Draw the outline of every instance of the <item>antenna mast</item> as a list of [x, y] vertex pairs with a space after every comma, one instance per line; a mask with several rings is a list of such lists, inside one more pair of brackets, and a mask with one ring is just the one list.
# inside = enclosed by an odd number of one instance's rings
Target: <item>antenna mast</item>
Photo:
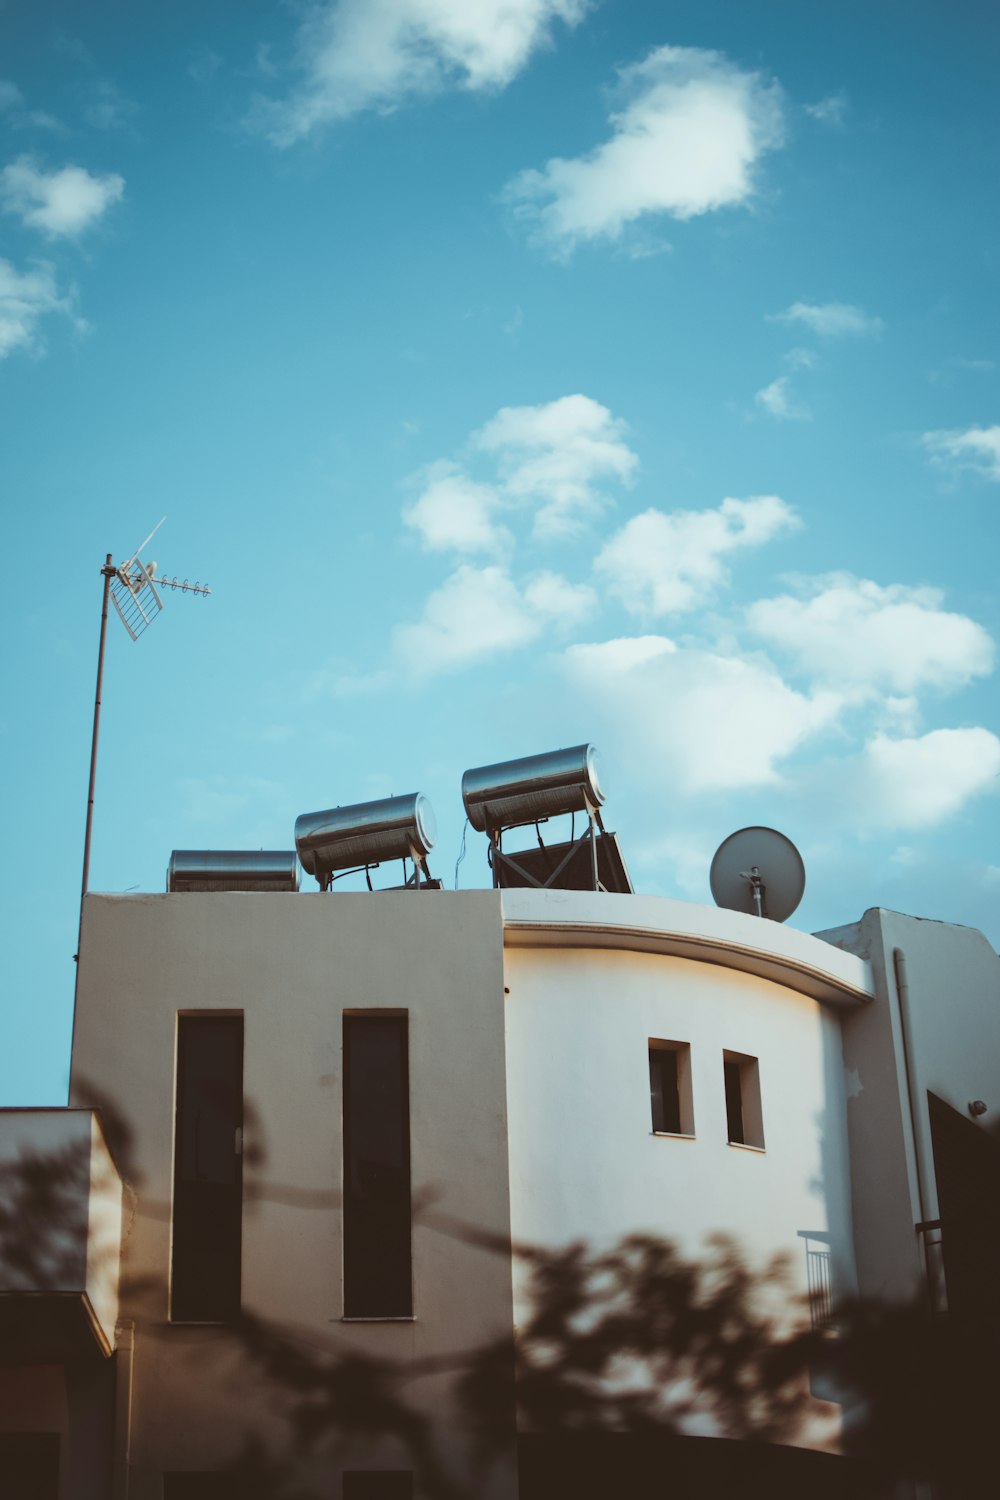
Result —
[[82, 899], [88, 892], [94, 801], [109, 597], [132, 640], [136, 640], [163, 608], [158, 587], [205, 596], [211, 592], [208, 586], [174, 578], [155, 578], [157, 563], [144, 564], [140, 555], [163, 523], [164, 517], [125, 563], [115, 566], [109, 552], [101, 569], [103, 593], [90, 765], [81, 890], [81, 930], [82, 926]]

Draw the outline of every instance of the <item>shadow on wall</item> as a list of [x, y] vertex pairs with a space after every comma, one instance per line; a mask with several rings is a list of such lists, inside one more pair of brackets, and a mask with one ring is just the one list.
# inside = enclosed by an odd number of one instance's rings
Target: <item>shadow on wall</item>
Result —
[[[525, 1273], [529, 1313], [516, 1336], [439, 1359], [395, 1361], [346, 1350], [331, 1333], [322, 1344], [244, 1309], [230, 1327], [246, 1369], [267, 1383], [286, 1418], [287, 1439], [279, 1448], [254, 1441], [205, 1490], [217, 1499], [310, 1500], [325, 1490], [315, 1482], [368, 1444], [388, 1442], [404, 1455], [418, 1494], [432, 1500], [475, 1500], [492, 1465], [510, 1441], [516, 1412], [522, 1500], [561, 1497], [707, 1496], [735, 1492], [773, 1496], [884, 1496], [903, 1479], [928, 1481], [949, 1499], [997, 1492], [995, 1425], [1000, 1343], [996, 1299], [975, 1316], [932, 1317], [923, 1306], [841, 1305], [828, 1329], [809, 1328], [807, 1312], [789, 1292], [782, 1262], [751, 1268], [731, 1240], [711, 1240], [698, 1261], [683, 1257], [668, 1240], [633, 1235], [598, 1253], [581, 1242], [556, 1249], [514, 1246]], [[71, 1216], [78, 1213], [80, 1163], [60, 1155], [11, 1161], [0, 1169], [0, 1265], [16, 1265], [23, 1286], [48, 1273]], [[814, 1409], [808, 1391], [817, 1377], [840, 1392], [850, 1415], [850, 1460], [795, 1448]], [[471, 1461], [460, 1475], [442, 1447], [440, 1426], [414, 1398], [414, 1388], [425, 1378], [447, 1382], [449, 1422], [469, 1434]], [[486, 1255], [510, 1256], [511, 1245], [439, 1214], [426, 1202], [417, 1213], [434, 1231], [475, 1245]], [[104, 1125], [125, 1176], [130, 1163], [128, 1128], [104, 1105]], [[249, 1198], [283, 1191], [263, 1179], [265, 1152], [258, 1148], [247, 1185]], [[684, 1436], [694, 1421], [701, 1437]]]

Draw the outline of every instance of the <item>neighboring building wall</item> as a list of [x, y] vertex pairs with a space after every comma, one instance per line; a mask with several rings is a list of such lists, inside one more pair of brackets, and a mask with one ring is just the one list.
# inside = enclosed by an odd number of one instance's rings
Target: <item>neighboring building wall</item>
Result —
[[924, 1210], [928, 1219], [938, 1215], [926, 1094], [932, 1092], [968, 1120], [968, 1103], [979, 1098], [988, 1104], [988, 1113], [979, 1119], [981, 1130], [996, 1128], [1000, 1114], [1000, 959], [981, 932], [975, 929], [911, 917], [881, 909], [863, 919], [877, 918], [883, 973], [894, 975], [893, 956], [898, 950], [904, 962], [902, 974], [907, 991], [905, 1009], [911, 1090], [916, 1114], [919, 1158], [923, 1167]]
[[0, 1109], [0, 1188], [8, 1214], [21, 1209], [31, 1215], [26, 1245], [13, 1244], [14, 1224], [0, 1226], [0, 1297], [45, 1294], [66, 1299], [65, 1331], [78, 1327], [84, 1353], [91, 1347], [102, 1356], [111, 1352], [118, 1313], [119, 1261], [123, 1221], [123, 1187], [95, 1111], [85, 1108]]
[[[287, 1391], [252, 1377], [243, 1346], [222, 1327], [171, 1326], [167, 1316], [177, 1011], [241, 1011], [244, 1017], [245, 1142], [242, 1307], [319, 1349], [356, 1350], [389, 1360], [434, 1359], [510, 1333], [512, 1308], [509, 1259], [482, 1249], [432, 1221], [451, 1219], [510, 1242], [500, 898], [492, 892], [402, 894], [196, 894], [122, 897], [88, 896], [85, 907], [72, 1087], [77, 1102], [94, 1090], [113, 1098], [132, 1134], [132, 1171], [139, 1204], [124, 1255], [122, 1317], [135, 1320], [130, 1500], [159, 1500], [162, 1471], [213, 1468], [231, 1459], [252, 1438], [280, 1448]], [[341, 1046], [343, 1011], [389, 1008], [409, 1011], [414, 1320], [359, 1324], [342, 1322], [340, 1195], [342, 1163]], [[435, 1377], [406, 1388], [458, 1454], [462, 1434], [449, 1432], [447, 1382]], [[512, 1494], [513, 1452], [481, 1494]], [[357, 1467], [381, 1461], [369, 1447]], [[387, 1465], [405, 1467], [400, 1454], [385, 1453]]]
[[[91, 1109], [0, 1109], [0, 1494], [14, 1496], [42, 1493], [64, 1500], [106, 1500], [110, 1490], [114, 1381], [113, 1349], [118, 1310], [119, 1263], [122, 1234], [123, 1187], [96, 1115]], [[35, 1489], [51, 1466], [58, 1475], [57, 1488]]]
[[865, 1296], [905, 1299], [921, 1291], [925, 1269], [923, 1249], [931, 1247], [926, 1268], [933, 1282], [940, 1270], [933, 1247], [936, 1236], [931, 1230], [923, 1246], [915, 1226], [939, 1218], [927, 1094], [932, 1092], [968, 1120], [968, 1103], [982, 1098], [991, 1109], [978, 1123], [983, 1130], [995, 1129], [1000, 1111], [1000, 959], [978, 930], [907, 916], [882, 909], [869, 909], [857, 924], [819, 934], [824, 940], [871, 960], [876, 982], [876, 1003], [845, 1020], [845, 1059], [849, 1073], [849, 1120], [854, 1187], [856, 1240], [861, 1291]]

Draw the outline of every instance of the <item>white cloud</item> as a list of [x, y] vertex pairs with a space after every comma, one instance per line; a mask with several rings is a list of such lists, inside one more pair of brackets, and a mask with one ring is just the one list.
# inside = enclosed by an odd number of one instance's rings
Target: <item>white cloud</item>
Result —
[[64, 128], [57, 119], [47, 112], [39, 109], [27, 109], [22, 91], [10, 80], [0, 79], [0, 113], [7, 116], [7, 123], [16, 129], [34, 128], [60, 131]]
[[961, 357], [963, 356], [952, 356], [949, 362], [957, 368], [962, 370], [980, 374], [990, 373], [996, 369], [996, 361], [992, 359]]
[[800, 523], [793, 509], [776, 495], [743, 500], [727, 498], [714, 510], [664, 512], [652, 509], [632, 518], [603, 546], [594, 566], [631, 613], [660, 615], [693, 609], [729, 577], [722, 558], [736, 550], [758, 546], [797, 527]]
[[355, 698], [371, 696], [383, 691], [391, 682], [390, 673], [384, 668], [373, 672], [357, 673], [324, 674], [324, 684], [327, 690], [336, 697]]
[[431, 550], [449, 549], [462, 553], [497, 553], [510, 543], [510, 534], [492, 518], [501, 501], [494, 486], [474, 482], [453, 463], [442, 461], [431, 466], [424, 476], [425, 485], [418, 499], [402, 513], [404, 521], [420, 533], [426, 547]]
[[854, 769], [853, 797], [863, 814], [876, 826], [900, 828], [927, 827], [957, 813], [970, 798], [989, 789], [1000, 774], [1000, 739], [982, 727], [934, 730], [918, 738], [894, 739], [880, 733], [870, 740]]
[[584, 518], [600, 510], [606, 502], [601, 487], [607, 480], [629, 483], [639, 462], [625, 440], [626, 427], [606, 407], [579, 393], [535, 406], [505, 407], [469, 437], [466, 462], [488, 458], [493, 466], [488, 483], [473, 479], [463, 465], [447, 460], [438, 461], [416, 476], [421, 488], [417, 500], [403, 510], [404, 522], [419, 532], [428, 550], [452, 550], [463, 554], [507, 552], [514, 539], [500, 518], [527, 510], [533, 512], [533, 533], [544, 540], [576, 532]]
[[[39, 347], [39, 324], [43, 317], [55, 311], [73, 317], [71, 298], [59, 295], [52, 267], [42, 262], [27, 272], [18, 272], [10, 262], [0, 259], [0, 360], [19, 349], [28, 351]], [[84, 326], [80, 320], [75, 320], [78, 327]]]
[[513, 80], [538, 48], [550, 43], [554, 22], [575, 26], [585, 14], [591, 0], [434, 0], [328, 0], [311, 8], [299, 31], [297, 51], [302, 81], [287, 101], [257, 100], [257, 120], [276, 146], [289, 146], [319, 128], [369, 109], [388, 111], [409, 97], [430, 95], [454, 87], [472, 91], [503, 88]]
[[[979, 375], [990, 374], [996, 369], [996, 361], [989, 359], [951, 355], [947, 357], [942, 366], [927, 371], [927, 378], [931, 383], [950, 387], [955, 385], [957, 376], [967, 374]], [[935, 434], [928, 434], [925, 436], [935, 436]]]
[[795, 396], [789, 375], [784, 375], [777, 378], [768, 385], [757, 391], [754, 398], [757, 405], [770, 415], [781, 420], [811, 420], [811, 411]]
[[[757, 391], [754, 398], [756, 405], [773, 417], [780, 420], [808, 421], [812, 419], [812, 412], [799, 398], [789, 373], [775, 379], [768, 385]], [[782, 359], [790, 373], [814, 369], [821, 361], [814, 350], [797, 346], [787, 351]]]
[[923, 434], [923, 442], [929, 451], [933, 462], [959, 469], [970, 469], [993, 481], [1000, 481], [1000, 424], [990, 427], [935, 431]]
[[994, 646], [987, 632], [970, 618], [941, 609], [942, 592], [931, 588], [910, 588], [899, 584], [885, 586], [847, 574], [836, 574], [812, 581], [813, 595], [807, 598], [786, 595], [756, 602], [746, 611], [749, 628], [773, 646], [781, 647], [812, 679], [909, 695], [919, 688], [953, 689], [993, 670]]
[[30, 157], [21, 157], [18, 161], [8, 164], [0, 175], [0, 198], [6, 211], [17, 215], [25, 225], [40, 230], [50, 238], [76, 236], [98, 221], [110, 206], [123, 197], [124, 181], [119, 175], [93, 176], [84, 168], [68, 166], [49, 174], [36, 166]]
[[539, 574], [522, 590], [499, 565], [476, 568], [468, 564], [460, 566], [426, 601], [421, 621], [397, 628], [394, 637], [396, 650], [406, 667], [420, 678], [461, 667], [495, 653], [523, 646], [537, 639], [547, 627], [574, 624], [595, 606], [592, 591], [585, 586], [574, 586], [552, 572]]
[[807, 114], [821, 123], [836, 126], [842, 125], [848, 109], [848, 100], [844, 93], [840, 92], [824, 98], [811, 105], [805, 105], [804, 109]]
[[596, 594], [586, 585], [573, 585], [560, 575], [547, 570], [535, 575], [528, 583], [524, 591], [525, 602], [536, 615], [554, 624], [568, 627], [579, 624], [597, 608]]
[[502, 408], [471, 440], [472, 449], [495, 457], [506, 499], [514, 505], [535, 505], [535, 532], [542, 537], [560, 536], [577, 529], [580, 519], [599, 510], [604, 502], [598, 486], [608, 480], [629, 483], [639, 462], [625, 441], [626, 426], [599, 403], [580, 393], [540, 405]]
[[40, 110], [32, 110], [27, 112], [23, 119], [23, 124], [39, 129], [43, 129], [58, 133], [63, 133], [65, 128], [60, 120], [46, 111]]
[[198, 84], [204, 84], [212, 81], [221, 69], [225, 67], [225, 59], [211, 47], [203, 47], [189, 63], [186, 71], [189, 77]]
[[647, 636], [571, 646], [563, 655], [564, 668], [575, 688], [586, 694], [600, 720], [600, 738], [623, 764], [632, 766], [652, 784], [688, 793], [764, 785], [780, 781], [779, 765], [805, 741], [834, 723], [843, 703], [833, 691], [807, 696], [789, 687], [768, 663], [727, 658], [705, 650], [681, 649], [664, 637]]
[[835, 338], [879, 334], [884, 328], [884, 321], [851, 304], [841, 303], [811, 304], [799, 301], [794, 303], [782, 312], [770, 316], [770, 321], [803, 325], [819, 336]]
[[97, 129], [110, 130], [125, 128], [139, 107], [134, 102], [123, 95], [115, 83], [106, 79], [98, 79], [92, 85], [92, 100], [84, 112], [87, 123]]
[[744, 71], [716, 51], [662, 46], [641, 62], [619, 71], [623, 107], [611, 116], [611, 138], [586, 155], [570, 159], [552, 158], [542, 170], [525, 170], [509, 183], [504, 194], [516, 213], [553, 249], [564, 254], [581, 242], [602, 238], [619, 239], [624, 229], [646, 214], [666, 214], [683, 221], [710, 211], [747, 202], [755, 191], [757, 166], [763, 153], [783, 143], [783, 119], [780, 90], [757, 73]]

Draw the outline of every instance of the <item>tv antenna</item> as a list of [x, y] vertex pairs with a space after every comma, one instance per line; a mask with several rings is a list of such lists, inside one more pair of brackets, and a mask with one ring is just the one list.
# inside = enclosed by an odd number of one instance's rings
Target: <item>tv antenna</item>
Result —
[[710, 883], [713, 898], [718, 906], [780, 922], [786, 920], [797, 908], [805, 889], [805, 868], [798, 848], [785, 836], [772, 828], [755, 826], [742, 829], [728, 836], [717, 849], [711, 864]]
[[106, 636], [109, 597], [131, 639], [136, 641], [164, 607], [158, 590], [165, 588], [206, 597], [212, 591], [205, 584], [156, 575], [157, 562], [144, 562], [141, 555], [164, 522], [165, 516], [157, 524], [142, 543], [124, 563], [115, 565], [109, 552], [101, 570], [103, 594], [85, 833], [81, 897], [81, 928], [82, 924], [82, 898], [88, 891], [90, 856]]

